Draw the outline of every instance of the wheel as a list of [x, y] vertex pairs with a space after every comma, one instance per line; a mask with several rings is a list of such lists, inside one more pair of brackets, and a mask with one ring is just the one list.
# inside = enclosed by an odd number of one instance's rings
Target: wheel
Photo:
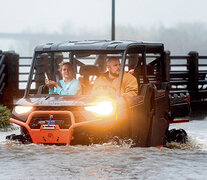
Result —
[[174, 142], [176, 142], [182, 144], [186, 144], [188, 140], [188, 137], [186, 131], [182, 129], [176, 129], [178, 130], [174, 129], [172, 129], [168, 131], [167, 140], [169, 143]]

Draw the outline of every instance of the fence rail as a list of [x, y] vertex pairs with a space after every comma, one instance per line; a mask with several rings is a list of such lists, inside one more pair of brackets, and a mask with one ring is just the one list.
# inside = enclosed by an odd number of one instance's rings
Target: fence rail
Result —
[[191, 103], [202, 102], [207, 102], [207, 56], [201, 56], [196, 52], [191, 52], [186, 56], [170, 56], [170, 72], [169, 70], [170, 78], [169, 80], [170, 84], [170, 92], [173, 93], [184, 93], [188, 92], [190, 95], [191, 99]]

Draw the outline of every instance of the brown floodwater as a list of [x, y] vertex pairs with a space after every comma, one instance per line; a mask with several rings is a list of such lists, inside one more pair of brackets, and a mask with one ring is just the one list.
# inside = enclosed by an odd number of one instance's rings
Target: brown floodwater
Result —
[[207, 179], [207, 118], [200, 120], [195, 118], [191, 118], [191, 122], [187, 123], [171, 125], [171, 128], [182, 128], [186, 130], [189, 136], [189, 142], [185, 145], [175, 144], [177, 143], [168, 144], [168, 148], [163, 148], [159, 149], [151, 147], [149, 148], [131, 148], [129, 143], [122, 142], [122, 145], [117, 145], [112, 142], [104, 144], [88, 146], [52, 146], [29, 144], [25, 145], [5, 140], [6, 136], [13, 133], [19, 134], [19, 129], [12, 130], [4, 132], [0, 130], [0, 179], [151, 179]]

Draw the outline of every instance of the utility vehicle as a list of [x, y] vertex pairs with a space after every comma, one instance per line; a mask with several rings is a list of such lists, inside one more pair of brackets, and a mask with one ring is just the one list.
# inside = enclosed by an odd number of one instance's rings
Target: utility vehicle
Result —
[[[169, 96], [169, 60], [165, 57], [164, 45], [161, 43], [149, 43], [133, 41], [116, 41], [101, 40], [97, 41], [71, 41], [60, 43], [50, 43], [37, 46], [35, 49], [27, 85], [25, 92], [24, 97], [16, 102], [10, 121], [21, 126], [21, 135], [17, 136], [13, 135], [8, 138], [13, 139], [18, 139], [24, 142], [32, 142], [38, 144], [61, 144], [70, 145], [81, 144], [102, 143], [107, 142], [115, 137], [121, 139], [131, 139], [134, 146], [144, 147], [165, 145], [169, 134], [169, 125], [173, 120], [176, 115], [177, 111], [181, 112], [189, 105], [187, 100], [183, 97], [182, 102], [172, 100], [171, 107]], [[48, 93], [48, 89], [45, 85], [45, 72], [49, 78], [57, 82], [61, 78], [58, 70], [60, 62], [65, 61], [71, 62], [73, 67], [73, 77], [80, 80], [82, 88], [82, 95], [54, 95]], [[119, 83], [114, 96], [108, 96], [105, 94], [98, 96], [91, 91], [93, 87], [94, 79], [97, 78], [106, 71], [106, 59], [111, 56], [119, 58], [121, 63], [121, 71], [119, 77]], [[138, 83], [138, 96], [127, 98], [122, 97], [121, 91], [120, 91], [124, 72], [132, 73], [136, 78]], [[182, 109], [179, 111], [179, 103], [182, 103]], [[106, 89], [111, 87], [102, 87]]]

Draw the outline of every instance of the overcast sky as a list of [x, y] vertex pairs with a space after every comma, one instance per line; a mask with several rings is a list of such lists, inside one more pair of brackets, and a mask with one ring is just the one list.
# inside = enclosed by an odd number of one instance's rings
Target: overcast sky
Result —
[[[46, 41], [54, 42], [54, 36], [59, 42], [59, 36], [55, 36], [57, 33], [62, 36], [64, 40], [95, 39], [111, 39], [111, 10], [112, 0], [0, 0], [0, 48], [2, 51], [13, 50], [21, 54], [27, 54], [31, 55], [35, 46]], [[205, 37], [207, 26], [207, 14], [206, 10], [207, 4], [207, 0], [115, 0], [116, 8], [116, 39], [121, 37], [141, 41], [152, 41], [157, 40], [165, 43], [165, 47], [169, 48], [172, 52], [181, 53], [185, 53], [192, 49], [204, 52], [206, 55], [206, 51], [201, 49], [206, 47], [207, 41]], [[16, 39], [12, 39], [11, 35], [1, 35], [1, 33], [33, 33], [31, 37]], [[46, 39], [39, 37], [35, 34], [43, 34], [43, 38], [46, 34], [51, 34], [51, 39]], [[164, 28], [167, 34], [161, 32]], [[201, 36], [198, 31], [204, 32]], [[182, 35], [188, 34], [187, 38]], [[177, 39], [174, 38], [177, 33]], [[182, 38], [182, 44], [179, 42]], [[195, 22], [198, 25], [194, 26]], [[184, 29], [179, 29], [181, 27]]]
[[[54, 33], [55, 32], [61, 33], [62, 28], [68, 24], [71, 24], [71, 28], [81, 32], [87, 29], [99, 30], [111, 26], [111, 0], [0, 0], [0, 4], [1, 8], [0, 13], [0, 33], [19, 33], [28, 31], [33, 33], [44, 32]], [[206, 10], [207, 4], [207, 0], [116, 0], [116, 25], [127, 25], [137, 27], [142, 26], [151, 27], [155, 25], [162, 25], [166, 27], [174, 26], [179, 23], [187, 22], [191, 23], [198, 22], [207, 24], [207, 14]]]

